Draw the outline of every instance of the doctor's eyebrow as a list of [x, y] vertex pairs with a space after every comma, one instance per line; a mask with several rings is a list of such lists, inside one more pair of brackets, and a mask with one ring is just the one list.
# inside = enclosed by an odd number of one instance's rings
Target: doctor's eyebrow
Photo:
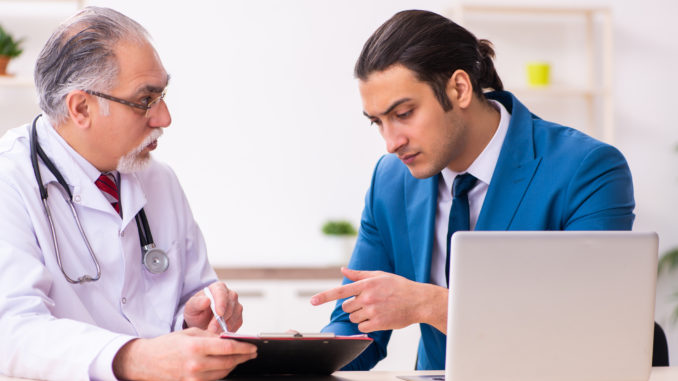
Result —
[[140, 86], [135, 93], [135, 95], [137, 95], [148, 92], [153, 93], [162, 93], [162, 91], [166, 88], [169, 83], [170, 79], [170, 75], [168, 73], [165, 85], [166, 86], [160, 87], [147, 84], [143, 85]]
[[[390, 113], [394, 109], [401, 104], [411, 100], [411, 98], [403, 98], [394, 102], [383, 112], [377, 115], [384, 116]], [[363, 115], [371, 119], [376, 117], [371, 115], [370, 115], [365, 111], [363, 111]]]

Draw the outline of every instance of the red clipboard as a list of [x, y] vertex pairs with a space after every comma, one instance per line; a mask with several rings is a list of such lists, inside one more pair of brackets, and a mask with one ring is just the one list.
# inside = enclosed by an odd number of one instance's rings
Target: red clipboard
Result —
[[319, 374], [328, 375], [348, 364], [367, 348], [374, 341], [366, 335], [346, 336], [336, 336], [332, 334], [292, 334], [288, 333], [272, 334], [261, 334], [257, 336], [223, 333], [221, 338], [236, 340], [251, 343], [257, 346], [257, 357], [239, 365], [227, 376], [256, 375], [309, 374]]

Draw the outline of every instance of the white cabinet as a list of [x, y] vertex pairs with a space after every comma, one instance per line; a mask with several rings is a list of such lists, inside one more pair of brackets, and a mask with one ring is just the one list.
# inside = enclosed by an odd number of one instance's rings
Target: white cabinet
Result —
[[243, 306], [243, 325], [240, 331], [245, 333], [276, 332], [282, 332], [292, 329], [302, 332], [318, 332], [327, 323], [334, 304], [330, 303], [316, 307], [312, 306], [309, 301], [310, 297], [314, 294], [339, 285], [339, 280], [241, 280], [225, 281], [228, 287], [238, 292], [240, 302]]
[[[225, 280], [228, 287], [238, 292], [240, 302], [243, 306], [243, 325], [239, 332], [244, 333], [256, 334], [262, 332], [282, 332], [292, 329], [302, 332], [319, 332], [329, 321], [330, 315], [335, 303], [329, 303], [316, 307], [309, 304], [310, 297], [316, 293], [338, 286], [342, 282], [338, 279], [304, 279], [300, 280], [286, 279], [247, 279]], [[387, 370], [413, 370], [415, 365], [417, 347], [420, 334], [418, 325], [414, 325], [394, 332], [388, 347], [388, 357], [377, 365], [374, 369]]]
[[[494, 44], [496, 55], [495, 65], [507, 91], [511, 91], [536, 114], [544, 119], [579, 129], [597, 138], [612, 143], [614, 138], [612, 87], [612, 18], [609, 8], [580, 8], [526, 7], [491, 5], [486, 6], [469, 3], [460, 5], [450, 11], [448, 15], [456, 22], [468, 29], [478, 38], [488, 39]], [[551, 84], [545, 87], [535, 88], [527, 86], [526, 64], [532, 61], [547, 61], [551, 66]]]

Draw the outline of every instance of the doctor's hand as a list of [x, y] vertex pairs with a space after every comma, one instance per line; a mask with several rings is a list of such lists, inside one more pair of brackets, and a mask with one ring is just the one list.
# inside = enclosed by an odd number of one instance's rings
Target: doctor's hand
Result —
[[217, 334], [194, 328], [184, 330], [149, 339], [134, 339], [123, 346], [116, 355], [113, 362], [113, 370], [116, 378], [124, 380], [214, 380], [223, 378], [233, 370], [236, 365], [256, 357], [256, 347], [252, 344], [231, 340], [221, 339]]
[[447, 313], [448, 289], [435, 285], [416, 282], [394, 274], [380, 271], [357, 271], [341, 267], [342, 274], [354, 282], [314, 295], [311, 299], [311, 304], [318, 305], [331, 301], [346, 298], [350, 298], [343, 302], [342, 308], [349, 316], [351, 322], [358, 324], [358, 329], [362, 332], [369, 332], [402, 328], [417, 323], [428, 323], [445, 334], [447, 327]]
[[[238, 300], [238, 295], [235, 291], [228, 289], [226, 285], [220, 280], [209, 285], [209, 289], [213, 296], [215, 301], [215, 308], [218, 314], [223, 317], [230, 332], [236, 332], [241, 326], [243, 321], [242, 318], [243, 307]], [[210, 307], [210, 300], [202, 290], [191, 297], [187, 302], [184, 309], [184, 321], [188, 327], [195, 327], [207, 330], [214, 333], [221, 333], [222, 331]]]

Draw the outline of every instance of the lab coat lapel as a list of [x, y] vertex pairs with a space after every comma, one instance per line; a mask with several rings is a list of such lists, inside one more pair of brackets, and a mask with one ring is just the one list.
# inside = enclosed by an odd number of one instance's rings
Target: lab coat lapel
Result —
[[[62, 139], [50, 124], [46, 117], [42, 116], [37, 123], [39, 143], [47, 155], [62, 175], [69, 186], [76, 206], [85, 207], [108, 213], [116, 214], [115, 211], [102, 193], [96, 186], [94, 182], [99, 175], [99, 171], [92, 165], [83, 159], [84, 164], [90, 167], [84, 168], [74, 159], [73, 154], [66, 149], [58, 139]], [[43, 183], [47, 184], [50, 181], [56, 184], [56, 178], [41, 161], [40, 169]], [[49, 192], [56, 187], [50, 186]], [[63, 195], [67, 197], [65, 191]]]
[[539, 165], [541, 158], [535, 156], [533, 136], [533, 121], [534, 115], [511, 94], [507, 92], [488, 93], [488, 98], [497, 100], [503, 104], [511, 114], [511, 119], [506, 136], [476, 225], [475, 230], [508, 230], [524, 196]]
[[437, 208], [437, 194], [438, 176], [434, 176], [425, 180], [407, 179], [404, 186], [404, 194], [406, 205], [407, 225], [410, 248], [412, 255], [408, 257], [412, 260], [411, 268], [414, 268], [415, 280], [419, 282], [428, 283], [430, 279], [431, 260], [435, 226], [435, 216]]
[[121, 231], [125, 229], [129, 223], [133, 222], [137, 213], [145, 206], [147, 199], [141, 183], [136, 174], [132, 173], [133, 174], [121, 174], [120, 181], [120, 193], [122, 209], [122, 222]]

